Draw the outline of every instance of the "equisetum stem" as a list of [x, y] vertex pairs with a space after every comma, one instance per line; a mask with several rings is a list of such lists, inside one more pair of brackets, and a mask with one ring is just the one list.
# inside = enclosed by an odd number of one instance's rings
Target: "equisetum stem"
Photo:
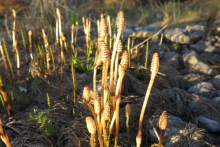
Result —
[[117, 147], [119, 132], [119, 119], [120, 105], [121, 97], [119, 96], [117, 96], [116, 103], [116, 132], [115, 141]]
[[102, 76], [101, 90], [101, 107], [103, 110], [104, 106], [104, 89], [105, 79], [105, 75], [106, 63], [103, 63]]
[[126, 117], [126, 123], [127, 131], [128, 143], [128, 147], [130, 147], [131, 146], [130, 139], [129, 126], [129, 117], [130, 116]]
[[1, 40], [0, 43], [0, 51], [3, 59], [5, 70], [8, 74], [8, 69], [6, 60], [3, 49], [1, 44]]
[[113, 72], [115, 57], [117, 44], [120, 38], [121, 34], [119, 31], [117, 34], [116, 41], [115, 41], [113, 50], [112, 55], [111, 61], [110, 72], [110, 92], [113, 93], [114, 92], [113, 79]]
[[119, 54], [121, 53], [117, 52], [115, 62], [115, 70], [114, 75], [115, 73], [114, 78], [114, 90], [116, 88], [117, 80], [118, 68], [118, 64]]
[[165, 130], [161, 130], [160, 141], [159, 139], [158, 147], [161, 147], [163, 139], [165, 132]]
[[127, 44], [128, 56], [128, 67], [130, 68], [131, 67], [130, 64], [131, 55], [130, 50], [130, 38], [129, 36]]
[[119, 96], [121, 92], [121, 87], [123, 79], [124, 78], [119, 76], [116, 88], [116, 94], [114, 95]]
[[108, 90], [107, 85], [104, 85], [104, 104], [105, 106], [108, 96]]
[[109, 129], [110, 134], [111, 133], [113, 128], [114, 123], [116, 118], [116, 111], [114, 111], [111, 122]]
[[97, 146], [96, 141], [96, 134], [91, 134], [90, 141], [90, 143], [91, 147], [96, 147]]
[[78, 22], [76, 22], [76, 27], [75, 38], [74, 42], [76, 43], [77, 42], [77, 38], [78, 28]]
[[6, 92], [2, 86], [0, 84], [0, 93], [2, 94], [4, 101], [7, 113], [8, 116], [11, 116], [11, 112], [12, 112], [10, 103], [9, 102], [8, 96]]
[[95, 95], [96, 93], [96, 82], [97, 70], [97, 66], [94, 67], [93, 81], [93, 91]]
[[139, 136], [140, 138], [142, 134], [142, 127], [143, 119], [147, 104], [150, 94], [154, 81], [154, 80], [156, 76], [152, 76], [149, 83], [147, 91], [145, 97], [141, 112], [139, 120], [138, 134], [137, 137]]

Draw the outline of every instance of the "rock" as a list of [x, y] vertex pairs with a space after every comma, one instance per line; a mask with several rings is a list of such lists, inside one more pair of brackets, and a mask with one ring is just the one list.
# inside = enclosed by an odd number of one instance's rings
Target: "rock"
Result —
[[213, 45], [215, 43], [216, 43], [217, 40], [215, 36], [209, 36], [205, 39], [208, 41]]
[[214, 30], [216, 34], [216, 35], [220, 35], [220, 20], [216, 20], [214, 23]]
[[190, 86], [188, 90], [189, 93], [193, 93], [206, 97], [211, 97], [209, 96], [213, 95], [213, 91], [215, 91], [215, 89], [211, 83], [209, 82], [203, 82], [199, 83], [193, 86]]
[[157, 33], [160, 29], [154, 25], [152, 24], [148, 26], [147, 25], [144, 29], [143, 27], [143, 31], [149, 31], [147, 32]]
[[205, 45], [199, 44], [191, 44], [190, 47], [190, 49], [194, 50], [199, 53], [202, 53], [203, 52], [205, 47], [203, 46]]
[[209, 46], [205, 48], [205, 52], [212, 53], [219, 53], [219, 49], [213, 46], [209, 45]]
[[139, 26], [132, 26], [130, 27], [134, 32], [138, 32], [143, 30], [143, 27]]
[[164, 32], [166, 38], [171, 41], [177, 43], [185, 44], [189, 44], [190, 40], [190, 39], [187, 35], [186, 36], [183, 32], [184, 29], [174, 28], [176, 29], [169, 29]]
[[220, 97], [216, 97], [212, 99], [212, 101], [215, 105], [216, 103], [216, 106], [220, 112], [220, 104], [219, 106], [220, 102]]
[[[142, 27], [138, 27], [136, 26], [131, 28], [136, 32], [136, 37], [139, 38], [145, 38], [150, 37], [159, 31], [159, 28], [153, 25], [150, 25], [144, 28]], [[152, 39], [159, 39], [160, 36], [156, 36]]]
[[186, 31], [189, 33], [195, 34], [199, 36], [203, 36], [205, 34], [205, 30], [204, 26], [200, 25], [193, 25], [191, 26], [186, 26]]
[[201, 60], [198, 55], [195, 51], [188, 51], [184, 53], [182, 57], [183, 57], [183, 61], [186, 68], [190, 68], [194, 70], [197, 73], [202, 73], [208, 75], [212, 75], [216, 73], [217, 72], [213, 70], [210, 66], [210, 65]]
[[[146, 38], [150, 37], [154, 35], [154, 33], [146, 31], [138, 31], [140, 32], [136, 32], [136, 37], [139, 38]], [[154, 39], [158, 39], [158, 36], [155, 36]]]
[[182, 125], [185, 126], [186, 125], [186, 121], [185, 123], [181, 118], [174, 116], [170, 115], [169, 117], [168, 115], [168, 124], [171, 124], [173, 126], [178, 126]]
[[[212, 108], [209, 107], [209, 104], [213, 105], [212, 104], [212, 101], [208, 99], [206, 100], [209, 100], [209, 103], [202, 102], [204, 101], [201, 101], [205, 99], [204, 98], [201, 100], [195, 99], [191, 100], [187, 105], [186, 108], [187, 110], [193, 118], [204, 114], [211, 114], [212, 112]], [[198, 97], [199, 99], [199, 96]]]
[[214, 85], [214, 87], [218, 88], [219, 90], [220, 88], [220, 75], [216, 75], [210, 82]]
[[166, 53], [162, 56], [162, 60], [163, 60], [172, 66], [178, 69], [180, 66], [180, 62], [181, 58], [180, 54], [176, 53], [177, 52], [167, 51], [169, 52], [164, 52]]
[[184, 29], [178, 28], [174, 28], [176, 29], [168, 29], [164, 32], [166, 39], [170, 40], [172, 42], [183, 44], [192, 44], [197, 42], [203, 37], [196, 34], [188, 33], [184, 32]]
[[208, 132], [212, 133], [219, 132], [220, 130], [220, 122], [219, 122], [215, 120], [213, 120], [204, 116], [200, 116], [195, 119], [198, 121], [198, 127], [206, 129]]
[[205, 80], [205, 77], [201, 75], [197, 74], [186, 74], [183, 78], [183, 79], [186, 83], [186, 84], [190, 86], [195, 85], [198, 83], [201, 83], [204, 78]]
[[123, 31], [122, 35], [124, 36], [122, 37], [126, 37], [126, 38], [130, 36], [130, 34], [131, 36], [134, 31], [130, 28], [124, 28]]
[[165, 44], [163, 43], [160, 45], [153, 45], [151, 48], [152, 51], [155, 52], [153, 51], [159, 52], [159, 49], [161, 53], [162, 52], [169, 51], [169, 47]]

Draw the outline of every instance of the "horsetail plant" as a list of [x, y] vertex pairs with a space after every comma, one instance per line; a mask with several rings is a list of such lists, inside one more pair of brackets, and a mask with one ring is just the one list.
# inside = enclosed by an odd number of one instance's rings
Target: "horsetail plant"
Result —
[[117, 27], [117, 34], [116, 39], [114, 44], [114, 48], [113, 48], [111, 60], [110, 73], [110, 88], [111, 94], [112, 96], [114, 92], [113, 88], [114, 90], [113, 79], [113, 72], [115, 59], [116, 49], [118, 42], [122, 33], [123, 29], [125, 25], [124, 15], [123, 11], [119, 11], [117, 15], [116, 25]]
[[45, 46], [46, 56], [46, 62], [47, 72], [50, 72], [50, 55], [49, 46], [48, 37], [47, 37], [44, 29], [42, 29], [42, 34]]
[[8, 96], [3, 86], [1, 84], [0, 87], [0, 92], [2, 96], [4, 101], [4, 105], [8, 116], [11, 116], [12, 112], [11, 105], [10, 105]]
[[117, 81], [118, 67], [118, 62], [121, 51], [122, 53], [123, 45], [122, 47], [122, 42], [123, 41], [119, 40], [117, 45], [116, 52], [117, 52], [115, 62], [115, 69], [114, 82], [114, 89], [115, 89]]
[[99, 39], [105, 42], [106, 44], [107, 42], [107, 24], [106, 19], [105, 19], [103, 14], [101, 14], [101, 18], [99, 22]]
[[95, 122], [92, 117], [88, 116], [84, 119], [86, 120], [86, 125], [89, 132], [90, 134], [91, 132], [90, 142], [90, 146], [92, 147], [96, 147], [97, 146], [96, 139], [96, 127]]
[[164, 110], [161, 115], [159, 121], [159, 127], [161, 130], [160, 141], [159, 139], [158, 147], [161, 147], [162, 145], [162, 143], [165, 132], [166, 129], [168, 124], [168, 119], [167, 112], [168, 111]]
[[33, 55], [32, 46], [32, 31], [30, 30], [28, 31], [29, 45], [29, 49], [31, 60], [33, 59]]
[[149, 84], [147, 90], [144, 101], [141, 112], [140, 116], [139, 121], [138, 133], [136, 137], [136, 141], [137, 147], [140, 147], [141, 146], [142, 138], [142, 126], [144, 115], [146, 108], [147, 104], [150, 94], [154, 81], [159, 69], [159, 58], [158, 53], [154, 53], [153, 57], [152, 58], [151, 67], [150, 71], [151, 69], [151, 76]]
[[131, 111], [131, 107], [129, 103], [127, 103], [125, 109], [126, 123], [127, 133], [128, 143], [128, 147], [132, 146], [131, 145], [130, 138], [129, 125], [129, 120]]
[[[118, 17], [118, 21], [117, 25], [118, 31], [118, 36], [119, 34], [118, 41], [116, 40], [114, 46], [113, 53], [115, 57], [116, 52], [116, 47], [118, 47], [117, 52], [117, 63], [114, 62], [115, 58], [112, 57], [111, 61], [112, 71], [110, 71], [110, 75], [114, 76], [113, 71], [115, 66], [115, 72], [119, 71], [119, 77], [117, 81], [117, 74], [115, 77], [111, 77], [116, 79], [114, 85], [114, 81], [112, 81], [113, 87], [111, 87], [111, 82], [108, 90], [107, 78], [108, 72], [108, 68], [110, 64], [110, 51], [106, 43], [107, 33], [108, 26], [104, 17], [102, 13], [101, 19], [97, 24], [98, 28], [99, 52], [96, 62], [94, 70], [93, 81], [93, 92], [89, 93], [93, 95], [94, 110], [89, 101], [88, 103], [83, 93], [83, 99], [90, 109], [93, 115], [96, 126], [98, 130], [100, 146], [105, 146], [110, 147], [110, 138], [115, 124], [116, 126], [116, 135], [115, 140], [117, 145], [118, 136], [119, 130], [119, 113], [121, 97], [121, 87], [124, 75], [128, 65], [128, 55], [126, 50], [123, 54], [121, 61], [119, 65], [118, 64], [119, 55], [122, 51], [122, 42], [117, 45], [124, 26], [124, 17], [123, 12], [119, 12]], [[101, 93], [101, 99], [99, 102], [98, 96], [96, 90], [96, 82], [97, 68], [102, 65], [102, 70]], [[99, 104], [101, 100], [101, 105]]]
[[[4, 64], [5, 70], [8, 74], [7, 60], [6, 62], [6, 60], [3, 49], [1, 42], [0, 40], [0, 50]], [[10, 77], [9, 76], [9, 78], [10, 78]]]
[[76, 25], [75, 29], [76, 28], [74, 40], [75, 45], [77, 41], [78, 28], [78, 21], [76, 21], [75, 27]]
[[102, 86], [101, 97], [101, 107], [104, 108], [104, 88], [105, 84], [107, 87], [107, 77], [108, 67], [110, 60], [110, 52], [107, 45], [104, 41], [100, 41], [100, 57], [103, 64], [101, 65], [103, 65], [102, 74], [102, 81], [101, 88]]
[[99, 127], [99, 124], [97, 120], [96, 114], [91, 104], [90, 103], [91, 96], [90, 94], [90, 90], [88, 86], [84, 86], [82, 100], [83, 98], [83, 100], [88, 106], [93, 115], [94, 119], [97, 129], [99, 140], [100, 146], [103, 147], [103, 141], [101, 131]]
[[112, 34], [111, 23], [111, 19], [109, 15], [107, 17], [108, 30], [109, 40], [109, 47], [111, 50], [112, 46]]
[[88, 55], [89, 50], [88, 52], [89, 49], [90, 43], [91, 38], [90, 40], [90, 36], [91, 22], [91, 18], [86, 18], [85, 20], [85, 17], [82, 17], [83, 26], [84, 30], [85, 37], [86, 39], [86, 52]]
[[15, 34], [16, 34], [16, 12], [13, 8], [12, 10], [13, 16], [14, 17], [13, 28], [12, 35], [13, 33], [12, 37], [13, 41], [13, 48], [16, 54], [15, 58], [16, 57], [15, 63], [16, 61], [17, 64], [17, 69], [20, 69], [20, 59], [19, 52], [17, 46], [17, 42]]
[[11, 147], [11, 144], [7, 135], [4, 131], [2, 125], [2, 120], [0, 117], [0, 137], [4, 143], [5, 143], [6, 147]]

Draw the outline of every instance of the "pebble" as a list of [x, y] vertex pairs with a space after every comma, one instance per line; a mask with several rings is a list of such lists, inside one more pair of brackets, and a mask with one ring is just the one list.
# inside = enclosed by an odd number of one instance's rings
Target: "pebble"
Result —
[[197, 73], [201, 73], [207, 75], [213, 75], [215, 72], [208, 63], [205, 62], [201, 60], [198, 54], [194, 51], [190, 50], [191, 51], [186, 51], [182, 56], [184, 64], [186, 68], [190, 68], [194, 70], [196, 74]]
[[206, 97], [211, 97], [213, 93], [215, 90], [215, 89], [211, 83], [209, 82], [203, 82], [199, 83], [193, 86], [190, 86], [188, 90], [189, 93], [193, 93]]
[[162, 56], [162, 60], [169, 64], [177, 69], [180, 68], [181, 55], [178, 53], [171, 51], [167, 51], [169, 52], [164, 52], [166, 53]]
[[204, 116], [200, 116], [195, 119], [198, 121], [198, 127], [204, 128], [205, 129], [209, 132], [212, 133], [219, 132], [220, 130], [220, 122], [217, 121], [206, 117]]

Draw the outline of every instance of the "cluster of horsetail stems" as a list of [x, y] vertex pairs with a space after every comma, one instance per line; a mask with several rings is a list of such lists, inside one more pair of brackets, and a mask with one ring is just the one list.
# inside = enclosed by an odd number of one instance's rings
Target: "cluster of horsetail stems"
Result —
[[[98, 25], [98, 35], [99, 53], [97, 57], [96, 64], [94, 68], [93, 81], [93, 91], [89, 89], [89, 87], [85, 85], [83, 92], [83, 99], [90, 109], [94, 118], [88, 126], [88, 117], [86, 117], [87, 127], [91, 126], [92, 124], [96, 126], [99, 138], [99, 143], [101, 147], [105, 147], [110, 146], [110, 138], [113, 133], [111, 132], [115, 131], [114, 136], [114, 145], [117, 146], [119, 138], [119, 116], [120, 110], [121, 94], [123, 79], [125, 75], [126, 70], [129, 65], [129, 55], [126, 49], [122, 54], [120, 64], [119, 63], [120, 55], [123, 50], [123, 45], [121, 40], [121, 36], [123, 29], [125, 25], [124, 15], [123, 11], [119, 11], [117, 15], [116, 23], [117, 29], [117, 34], [113, 46], [112, 52], [110, 51], [107, 43], [108, 29], [107, 23], [105, 18], [103, 14], [101, 14], [101, 19], [97, 21]], [[140, 147], [142, 138], [142, 127], [143, 119], [149, 97], [154, 81], [159, 69], [159, 57], [156, 52], [153, 56], [151, 66], [151, 77], [146, 94], [143, 105], [140, 117], [137, 137], [136, 138], [137, 146]], [[97, 69], [102, 66], [101, 94], [100, 100], [96, 87], [96, 83]], [[126, 123], [128, 138], [128, 146], [131, 146], [130, 140], [129, 127], [129, 120], [131, 109], [130, 105], [128, 103], [126, 109]], [[91, 146], [94, 146], [94, 136], [91, 132], [91, 128], [88, 128], [91, 134], [91, 138], [93, 141], [90, 141]], [[108, 68], [110, 68], [110, 72], [109, 74], [110, 78], [109, 86], [107, 80], [108, 72]], [[93, 107], [89, 102], [90, 98], [85, 96], [85, 95], [89, 96], [93, 98]]]
[[[124, 14], [123, 11], [118, 11], [116, 22], [117, 32], [115, 36], [113, 46], [111, 43], [112, 35], [110, 17], [107, 15], [107, 22], [103, 14], [101, 14], [101, 19], [97, 21], [98, 27], [98, 47], [99, 51], [94, 69], [93, 78], [93, 92], [88, 86], [84, 86], [82, 98], [84, 102], [88, 105], [93, 117], [87, 116], [85, 119], [88, 130], [91, 135], [90, 140], [90, 145], [94, 147], [98, 145], [96, 138], [96, 132], [98, 136], [99, 145], [102, 147], [110, 146], [111, 142], [111, 137], [114, 137], [114, 145], [117, 146], [119, 138], [119, 119], [121, 96], [122, 86], [126, 71], [130, 64], [130, 51], [123, 51], [123, 45], [121, 37], [125, 24]], [[70, 59], [73, 79], [74, 91], [75, 95], [76, 88], [76, 80], [74, 66], [71, 56], [77, 52], [75, 47], [78, 29], [78, 22], [74, 25], [71, 26], [71, 50], [68, 49], [67, 40], [62, 31], [61, 20], [62, 17], [59, 9], [57, 7], [56, 14], [57, 12], [56, 29], [56, 42], [55, 49], [57, 50], [58, 58], [58, 62], [60, 65], [60, 97], [63, 97], [64, 93], [63, 86], [63, 74], [65, 59], [64, 52], [64, 48]], [[140, 115], [138, 131], [136, 138], [137, 147], [141, 147], [142, 135], [142, 125], [145, 111], [152, 87], [159, 69], [159, 57], [156, 52], [153, 56], [151, 64], [151, 76]], [[50, 65], [51, 59], [54, 60], [48, 38], [44, 29], [42, 29], [42, 37], [44, 41], [45, 52], [46, 70], [50, 72], [51, 68]], [[19, 51], [17, 48], [17, 41], [15, 36], [16, 28], [16, 12], [13, 8], [12, 12], [14, 18], [12, 36], [13, 48], [17, 70], [20, 70], [20, 60]], [[83, 17], [82, 22], [83, 20], [84, 31], [86, 39], [86, 52], [88, 55], [88, 50], [90, 43], [90, 35], [91, 19]], [[161, 134], [158, 146], [161, 147], [167, 124], [167, 113], [165, 110], [161, 116], [159, 122], [159, 127], [161, 130]], [[9, 117], [12, 113], [7, 94], [4, 89], [3, 85], [0, 84], [0, 92], [4, 100], [4, 106]], [[125, 110], [128, 141], [128, 146], [131, 146], [129, 128], [129, 120], [131, 111], [131, 107], [128, 103]], [[101, 94], [100, 99], [96, 87], [97, 71], [99, 67], [102, 67]], [[30, 29], [28, 33], [29, 45], [29, 49], [31, 61], [35, 62], [32, 47], [33, 42], [32, 39], [32, 32]], [[0, 122], [0, 136], [7, 147], [11, 147], [8, 137], [3, 131], [1, 119]], [[0, 50], [3, 60], [6, 72], [9, 74], [7, 63], [4, 52], [1, 42], [0, 43]], [[90, 102], [91, 98], [93, 102], [93, 107]], [[74, 95], [74, 103], [75, 105], [76, 100]], [[107, 81], [109, 74], [109, 84]], [[109, 41], [107, 40], [109, 35]], [[121, 54], [121, 60], [119, 59]], [[5, 52], [7, 52], [6, 48]]]

